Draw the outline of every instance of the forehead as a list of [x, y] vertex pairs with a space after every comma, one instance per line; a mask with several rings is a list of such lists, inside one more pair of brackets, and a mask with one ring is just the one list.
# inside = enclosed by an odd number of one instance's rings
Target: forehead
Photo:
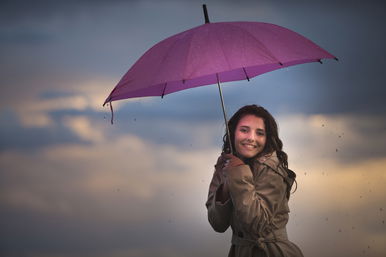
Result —
[[240, 119], [237, 126], [245, 126], [249, 127], [253, 129], [265, 129], [265, 127], [264, 120], [260, 117], [258, 117], [254, 115], [249, 114], [247, 115], [246, 115]]

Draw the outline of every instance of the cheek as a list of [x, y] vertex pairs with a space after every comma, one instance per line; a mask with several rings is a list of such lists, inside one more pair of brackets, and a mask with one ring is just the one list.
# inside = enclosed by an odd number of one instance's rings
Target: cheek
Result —
[[262, 137], [264, 138], [261, 138], [260, 143], [262, 147], [264, 147], [266, 143], [266, 137]]
[[235, 140], [233, 141], [237, 142], [241, 141], [243, 138], [241, 133], [235, 133]]

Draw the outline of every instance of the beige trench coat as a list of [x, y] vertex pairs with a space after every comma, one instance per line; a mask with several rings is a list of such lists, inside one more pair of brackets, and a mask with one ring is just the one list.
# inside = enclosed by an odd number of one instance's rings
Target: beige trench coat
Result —
[[287, 239], [286, 225], [288, 221], [288, 215], [289, 211], [287, 195], [287, 185], [284, 180], [288, 178], [287, 173], [282, 166], [279, 166], [279, 161], [275, 152], [269, 156], [265, 156], [255, 160], [252, 165], [252, 170], [249, 165], [244, 165], [228, 168], [227, 174], [227, 179], [230, 197], [224, 204], [216, 200], [216, 193], [222, 184], [220, 175], [215, 172], [210, 185], [208, 197], [206, 204], [208, 211], [208, 218], [211, 225], [216, 232], [225, 232], [230, 225], [232, 229], [232, 243], [228, 257], [261, 257], [265, 256], [270, 257], [303, 257], [302, 253], [298, 247]]

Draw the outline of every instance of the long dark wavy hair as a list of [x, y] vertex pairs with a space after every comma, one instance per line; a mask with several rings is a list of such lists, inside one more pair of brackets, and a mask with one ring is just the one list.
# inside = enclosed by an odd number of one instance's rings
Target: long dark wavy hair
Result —
[[[256, 105], [246, 105], [238, 110], [231, 118], [228, 122], [230, 137], [232, 145], [232, 148], [235, 152], [235, 134], [236, 128], [239, 122], [244, 116], [249, 115], [253, 115], [262, 118], [264, 122], [265, 127], [266, 139], [266, 143], [264, 149], [256, 156], [248, 160], [246, 160], [246, 164], [251, 164], [251, 161], [257, 157], [263, 156], [271, 153], [275, 151], [279, 160], [280, 164], [284, 167], [287, 172], [290, 181], [285, 181], [289, 185], [288, 198], [293, 182], [295, 181], [296, 175], [292, 170], [288, 169], [288, 158], [287, 154], [283, 150], [283, 144], [279, 137], [278, 132], [278, 127], [276, 122], [273, 116], [264, 108], [260, 106]], [[223, 145], [222, 152], [230, 153], [229, 141], [226, 132], [223, 138]]]

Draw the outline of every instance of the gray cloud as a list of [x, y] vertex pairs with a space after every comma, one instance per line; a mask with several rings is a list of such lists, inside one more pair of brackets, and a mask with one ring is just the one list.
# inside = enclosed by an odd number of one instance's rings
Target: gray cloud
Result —
[[[25, 128], [20, 122], [17, 115], [10, 111], [2, 111], [0, 114], [0, 122], [2, 125], [0, 129], [0, 151], [16, 150], [27, 151], [33, 151], [44, 146], [65, 143], [79, 143], [83, 141], [71, 132], [68, 128], [64, 127], [60, 123], [53, 127], [47, 128], [48, 127], [38, 128]], [[84, 140], [83, 143], [87, 143]]]
[[[128, 100], [115, 103], [115, 125], [109, 125], [109, 108], [101, 109], [103, 99], [96, 101], [102, 93], [107, 95], [122, 75], [147, 49], [160, 40], [177, 32], [202, 24], [203, 20], [200, 1], [53, 1], [2, 1], [0, 8], [0, 43], [1, 47], [0, 82], [2, 88], [0, 120], [0, 167], [0, 252], [12, 256], [188, 256], [224, 256], [228, 251], [230, 236], [213, 232], [207, 223], [204, 203], [214, 161], [220, 149], [224, 128], [216, 85], [176, 93], [163, 98]], [[265, 74], [251, 80], [222, 84], [229, 116], [243, 105], [255, 103], [265, 106], [278, 120], [290, 160], [298, 174], [299, 189], [291, 199], [290, 237], [310, 256], [384, 256], [383, 248], [385, 211], [382, 170], [385, 153], [385, 112], [383, 78], [385, 36], [379, 32], [383, 31], [385, 3], [377, 1], [293, 1], [289, 4], [281, 1], [207, 1], [211, 21], [250, 20], [277, 23], [301, 33], [340, 58], [340, 62], [330, 61], [301, 65]], [[26, 125], [24, 118], [44, 117], [37, 126]]]

